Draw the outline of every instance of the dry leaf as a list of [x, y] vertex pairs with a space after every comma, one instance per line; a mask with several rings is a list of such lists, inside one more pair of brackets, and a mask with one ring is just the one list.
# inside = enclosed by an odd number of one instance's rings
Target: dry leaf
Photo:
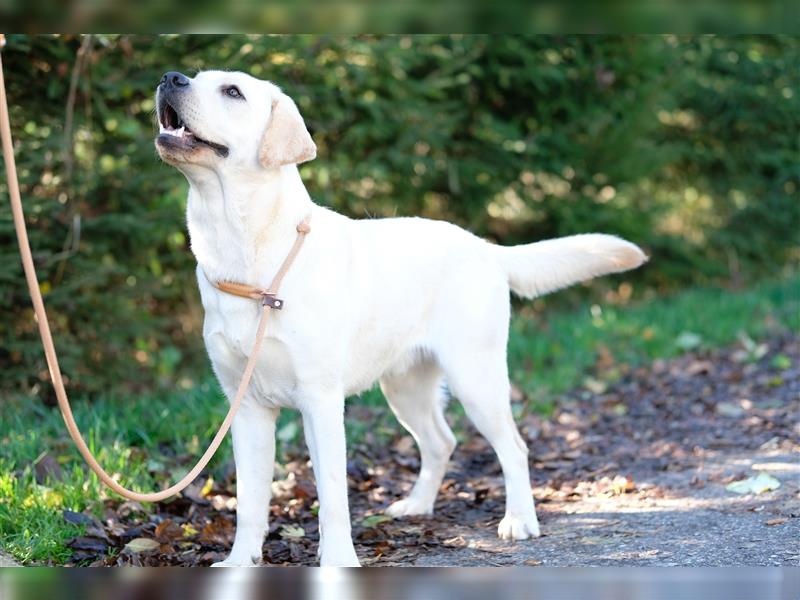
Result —
[[393, 446], [393, 450], [401, 454], [409, 454], [413, 452], [415, 445], [413, 438], [410, 436], [402, 436], [397, 440]]
[[625, 476], [617, 475], [611, 482], [611, 493], [614, 495], [619, 495], [634, 491], [635, 487], [635, 484], [631, 476]]
[[34, 472], [37, 483], [43, 484], [49, 479], [57, 481], [63, 481], [63, 472], [57, 460], [49, 454], [45, 454], [39, 458], [34, 465]]
[[696, 333], [688, 331], [684, 331], [676, 338], [675, 343], [680, 349], [685, 351], [692, 350], [700, 346], [703, 342], [702, 337]]
[[108, 544], [101, 539], [87, 536], [80, 536], [69, 541], [67, 545], [75, 550], [79, 550], [88, 551], [96, 553], [105, 553], [108, 548]]
[[159, 548], [160, 544], [156, 540], [145, 538], [136, 538], [125, 544], [125, 549], [133, 553], [142, 553], [154, 551]]
[[587, 376], [584, 381], [584, 387], [591, 392], [595, 394], [601, 394], [605, 393], [608, 388], [608, 384], [605, 382], [596, 378], [589, 376]]
[[368, 528], [374, 527], [379, 524], [393, 520], [390, 516], [383, 514], [376, 514], [367, 517], [362, 520], [362, 526]]
[[158, 524], [155, 530], [155, 538], [162, 542], [167, 542], [181, 539], [184, 535], [182, 527], [170, 519], [166, 519]]
[[285, 539], [294, 539], [303, 538], [305, 535], [305, 530], [300, 526], [287, 525], [283, 525], [279, 531], [280, 536]]
[[778, 489], [781, 485], [780, 481], [767, 473], [761, 472], [757, 476], [748, 478], [744, 480], [733, 482], [726, 486], [726, 490], [732, 492], [739, 494], [759, 494]]
[[722, 416], [731, 417], [738, 417], [743, 415], [745, 411], [741, 406], [733, 403], [727, 402], [721, 402], [716, 405], [716, 412]]
[[233, 538], [233, 527], [232, 523], [221, 517], [216, 517], [213, 522], [207, 523], [203, 528], [199, 540], [200, 542], [227, 545]]

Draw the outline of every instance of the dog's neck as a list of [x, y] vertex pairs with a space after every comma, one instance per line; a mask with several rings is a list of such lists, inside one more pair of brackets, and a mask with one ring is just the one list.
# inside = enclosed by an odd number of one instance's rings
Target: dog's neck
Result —
[[271, 277], [295, 239], [297, 224], [311, 213], [313, 204], [294, 164], [274, 170], [265, 171], [255, 178], [251, 174], [231, 173], [223, 175], [209, 171], [187, 174], [190, 187], [187, 209], [187, 220], [192, 250], [200, 266], [210, 280], [232, 281], [254, 285], [267, 285], [266, 277]]

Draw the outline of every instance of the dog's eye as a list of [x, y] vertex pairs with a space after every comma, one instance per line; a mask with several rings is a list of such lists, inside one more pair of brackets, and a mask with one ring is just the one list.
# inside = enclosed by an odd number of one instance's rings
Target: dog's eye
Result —
[[234, 86], [225, 86], [222, 91], [225, 95], [231, 98], [238, 99], [245, 99], [238, 87]]

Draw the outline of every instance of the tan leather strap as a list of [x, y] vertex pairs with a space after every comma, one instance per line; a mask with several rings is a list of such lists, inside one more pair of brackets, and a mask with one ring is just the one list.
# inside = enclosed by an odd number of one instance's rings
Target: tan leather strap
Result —
[[310, 214], [298, 224], [296, 229], [298, 234], [293, 245], [284, 261], [276, 274], [270, 287], [266, 289], [236, 282], [224, 281], [211, 282], [216, 288], [223, 292], [245, 298], [260, 300], [262, 304], [277, 309], [283, 309], [284, 301], [277, 298], [277, 293], [283, 279], [298, 253], [305, 237], [310, 231]]
[[237, 283], [226, 281], [213, 282], [213, 285], [220, 290], [229, 294], [249, 299], [260, 300], [269, 293], [263, 288], [259, 288], [245, 284]]
[[[135, 501], [157, 502], [178, 493], [191, 483], [207, 465], [226, 434], [246, 392], [253, 373], [266, 329], [267, 318], [272, 307], [267, 303], [263, 304], [254, 343], [239, 386], [225, 418], [209, 446], [198, 462], [179, 482], [160, 492], [144, 493], [128, 490], [115, 481], [98, 463], [87, 446], [75, 422], [63, 382], [51, 333], [36, 274], [26, 229], [16, 170], [10, 126], [2, 63], [0, 57], [0, 132], [14, 223], [19, 245], [21, 258], [41, 337], [49, 370], [61, 412], [70, 435], [89, 466], [107, 486], [120, 495]], [[298, 237], [268, 291], [274, 298], [283, 279], [299, 251], [305, 237], [309, 230], [307, 219], [298, 225]], [[0, 35], [0, 49], [6, 40]]]

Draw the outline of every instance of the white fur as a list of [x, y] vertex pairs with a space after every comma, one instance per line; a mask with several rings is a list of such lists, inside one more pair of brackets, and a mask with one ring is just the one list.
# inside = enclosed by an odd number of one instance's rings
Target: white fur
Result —
[[[346, 454], [343, 415], [344, 397], [368, 389], [378, 380], [393, 411], [418, 442], [422, 460], [421, 474], [409, 497], [388, 507], [388, 515], [398, 516], [430, 513], [455, 441], [444, 417], [440, 391], [444, 380], [497, 453], [506, 479], [506, 513], [497, 530], [502, 538], [521, 539], [540, 535], [529, 480], [527, 449], [515, 427], [510, 410], [506, 347], [510, 312], [509, 289], [528, 297], [551, 291], [591, 277], [636, 267], [646, 259], [637, 246], [611, 236], [592, 234], [509, 248], [496, 247], [449, 223], [415, 218], [355, 221], [313, 204], [293, 164], [268, 170], [258, 163], [258, 150], [279, 88], [240, 73], [210, 71], [197, 74], [187, 91], [188, 124], [199, 136], [230, 147], [229, 157], [221, 158], [208, 149], [188, 158], [159, 149], [162, 157], [184, 173], [190, 184], [187, 215], [192, 249], [198, 261], [197, 276], [205, 313], [204, 338], [215, 371], [226, 394], [232, 398], [252, 346], [259, 313], [259, 303], [220, 292], [209, 283], [216, 279], [268, 286], [295, 239], [295, 225], [310, 213], [312, 230], [283, 284], [284, 310], [273, 311], [253, 381], [232, 427], [238, 484], [237, 533], [227, 565], [252, 564], [260, 559], [268, 511], [274, 455], [274, 427], [280, 407], [300, 410], [317, 481], [320, 504], [321, 558], [322, 565], [358, 565], [351, 535], [346, 479]], [[220, 87], [229, 84], [238, 85], [248, 100], [236, 103], [220, 97]]]

